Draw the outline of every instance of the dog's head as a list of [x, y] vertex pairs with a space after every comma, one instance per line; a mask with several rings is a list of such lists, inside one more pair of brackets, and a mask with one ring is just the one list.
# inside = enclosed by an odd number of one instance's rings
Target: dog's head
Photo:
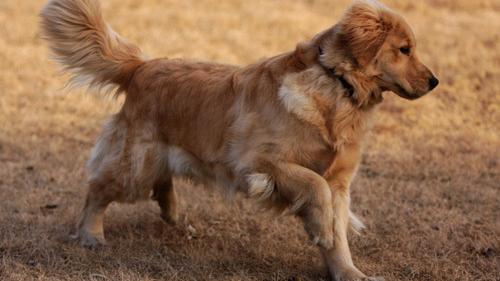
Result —
[[359, 99], [365, 100], [374, 98], [379, 99], [382, 91], [391, 91], [406, 99], [415, 99], [424, 95], [436, 87], [439, 81], [433, 74], [418, 58], [415, 37], [410, 27], [403, 18], [376, 1], [355, 1], [338, 24], [316, 36], [311, 45], [318, 49], [318, 62], [324, 67], [343, 77], [355, 87]]

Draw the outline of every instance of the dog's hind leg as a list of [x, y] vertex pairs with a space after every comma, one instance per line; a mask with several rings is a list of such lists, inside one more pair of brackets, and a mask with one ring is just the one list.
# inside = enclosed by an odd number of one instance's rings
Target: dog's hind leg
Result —
[[134, 202], [140, 192], [136, 192], [136, 186], [132, 172], [132, 162], [136, 157], [132, 153], [131, 145], [126, 145], [126, 137], [127, 129], [124, 122], [120, 121], [119, 116], [115, 114], [105, 125], [102, 133], [92, 151], [91, 156], [87, 164], [89, 172], [89, 185], [84, 207], [78, 220], [76, 233], [72, 237], [78, 239], [83, 246], [94, 247], [105, 244], [103, 228], [103, 223], [105, 211], [107, 207], [111, 202], [116, 201]]
[[113, 171], [117, 169], [119, 156], [123, 148], [125, 130], [120, 127], [120, 123], [118, 117], [114, 115], [105, 125], [102, 133], [92, 151], [91, 157], [87, 164], [90, 176], [88, 189], [84, 207], [78, 220], [76, 233], [71, 237], [79, 240], [83, 246], [94, 247], [105, 243], [103, 228], [104, 213], [108, 205], [119, 197], [121, 188], [114, 178]]
[[173, 184], [172, 177], [169, 176], [168, 178], [157, 181], [154, 186], [153, 191], [152, 199], [156, 200], [161, 209], [161, 216], [164, 221], [170, 224], [174, 224], [178, 221], [177, 199], [177, 195]]
[[83, 209], [78, 222], [76, 232], [72, 237], [79, 240], [82, 245], [88, 247], [93, 248], [106, 243], [104, 236], [103, 227], [104, 214], [107, 207], [114, 199], [115, 196], [112, 190], [104, 182], [92, 181], [89, 186], [84, 208]]
[[173, 184], [172, 177], [176, 177], [187, 178], [195, 182], [209, 184], [207, 180], [209, 176], [202, 163], [194, 156], [180, 147], [166, 145], [168, 146], [160, 146], [160, 152], [162, 161], [157, 169], [159, 170], [158, 177], [153, 184], [153, 192], [152, 199], [157, 201], [161, 209], [161, 216], [164, 221], [170, 224], [175, 224], [178, 220], [178, 214], [177, 193]]

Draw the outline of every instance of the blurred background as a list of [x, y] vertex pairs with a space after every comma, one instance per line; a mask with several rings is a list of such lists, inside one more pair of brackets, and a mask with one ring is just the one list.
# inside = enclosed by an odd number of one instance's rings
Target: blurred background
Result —
[[[216, 192], [182, 182], [177, 183], [181, 199], [182, 222], [177, 226], [163, 225], [156, 204], [149, 202], [136, 205], [112, 205], [104, 223], [109, 246], [96, 252], [83, 249], [66, 238], [83, 203], [86, 185], [85, 161], [106, 117], [118, 110], [122, 102], [63, 88], [68, 77], [58, 72], [58, 66], [50, 60], [46, 44], [40, 40], [37, 15], [45, 1], [0, 0], [0, 280], [323, 280], [326, 276], [319, 254], [309, 242], [299, 222], [291, 217], [276, 217], [258, 211], [251, 202], [238, 198], [230, 203]], [[386, 4], [403, 15], [415, 30], [420, 58], [435, 72], [441, 83], [435, 91], [420, 100], [410, 102], [388, 94], [381, 107], [358, 174], [352, 186], [353, 210], [362, 217], [367, 226], [361, 236], [350, 235], [354, 261], [362, 271], [391, 280], [500, 280], [500, 2], [496, 0], [435, 0], [407, 1], [385, 0]], [[139, 46], [151, 57], [178, 57], [243, 65], [293, 49], [298, 42], [307, 39], [335, 23], [350, 2], [341, 0], [222, 0], [102, 0], [105, 18], [118, 33]]]

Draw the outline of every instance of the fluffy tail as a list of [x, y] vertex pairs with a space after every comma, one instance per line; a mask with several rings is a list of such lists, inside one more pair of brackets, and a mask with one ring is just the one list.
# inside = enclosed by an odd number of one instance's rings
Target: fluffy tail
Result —
[[50, 0], [40, 13], [41, 19], [41, 26], [44, 37], [49, 43], [51, 49], [55, 55], [55, 59], [63, 65], [65, 70], [72, 74], [70, 84], [83, 85], [100, 89], [112, 86], [120, 91], [125, 90], [134, 72], [144, 61], [140, 49], [126, 42], [107, 25], [102, 16], [99, 0]]

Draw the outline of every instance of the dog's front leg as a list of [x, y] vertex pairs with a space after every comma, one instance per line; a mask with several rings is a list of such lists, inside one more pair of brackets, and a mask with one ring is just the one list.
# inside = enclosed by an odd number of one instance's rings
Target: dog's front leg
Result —
[[321, 248], [322, 254], [332, 279], [336, 281], [371, 280], [379, 280], [370, 278], [369, 278], [354, 266], [349, 248], [347, 236], [347, 231], [349, 224], [349, 195], [334, 189], [333, 194], [334, 232], [334, 247], [330, 249]]
[[356, 223], [361, 224], [357, 221], [351, 221], [355, 217], [351, 214], [350, 207], [350, 183], [356, 171], [360, 157], [360, 146], [356, 144], [346, 146], [341, 152], [339, 152], [334, 162], [325, 175], [331, 189], [334, 221], [334, 246], [331, 250], [322, 248], [321, 251], [330, 274], [334, 280], [338, 281], [365, 280], [383, 280], [382, 278], [368, 277], [355, 267], [353, 263], [347, 237], [347, 232], [350, 224], [356, 227]]
[[282, 163], [268, 163], [264, 169], [259, 169], [261, 172], [249, 175], [249, 195], [267, 200], [275, 206], [282, 205], [288, 206], [293, 213], [298, 215], [303, 220], [305, 228], [311, 240], [316, 244], [325, 249], [331, 249], [333, 246], [333, 218], [332, 199], [330, 187], [325, 179], [313, 171], [296, 164], [280, 162]]

